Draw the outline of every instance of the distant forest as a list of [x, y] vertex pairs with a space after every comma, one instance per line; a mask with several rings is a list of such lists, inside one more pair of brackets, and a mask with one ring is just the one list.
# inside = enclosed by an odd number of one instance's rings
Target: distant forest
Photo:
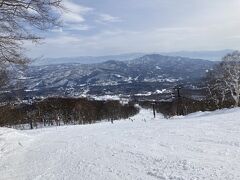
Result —
[[31, 103], [26, 104], [24, 103], [16, 105], [9, 104], [0, 107], [0, 126], [4, 126], [17, 128], [22, 129], [30, 129], [48, 126], [72, 125], [81, 124], [90, 124], [95, 123], [99, 121], [110, 121], [113, 123], [114, 120], [122, 119], [126, 119], [138, 113], [139, 109], [132, 104], [133, 103], [122, 104], [118, 101], [111, 100], [107, 101], [100, 101], [90, 100], [83, 98], [64, 98], [57, 97], [53, 98], [48, 98], [44, 100], [30, 104]]

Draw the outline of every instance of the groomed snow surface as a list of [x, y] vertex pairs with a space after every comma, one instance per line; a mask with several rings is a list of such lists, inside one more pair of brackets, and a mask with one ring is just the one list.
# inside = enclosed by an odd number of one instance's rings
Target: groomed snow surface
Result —
[[133, 180], [180, 179], [208, 179], [219, 180], [223, 179], [230, 180], [235, 179], [240, 180], [240, 108], [234, 109], [192, 114], [185, 117], [175, 117], [171, 119], [164, 119], [159, 113], [156, 119], [152, 119], [152, 111], [142, 109], [139, 114], [129, 120], [116, 121], [112, 124], [107, 122], [90, 125], [66, 126], [24, 131], [20, 131], [4, 128], [0, 128], [0, 179], [6, 180], [10, 179], [39, 180], [37, 179], [50, 180]]

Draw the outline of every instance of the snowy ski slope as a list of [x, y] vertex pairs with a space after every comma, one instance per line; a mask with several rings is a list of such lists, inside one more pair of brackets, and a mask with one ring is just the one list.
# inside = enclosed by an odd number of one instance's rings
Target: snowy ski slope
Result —
[[112, 124], [107, 122], [91, 125], [55, 127], [43, 129], [24, 131], [20, 131], [4, 128], [0, 128], [0, 180], [14, 179], [27, 180], [56, 180], [64, 179], [69, 180], [141, 180], [171, 179], [178, 180], [200, 179], [227, 180], [240, 179], [240, 108], [234, 109], [192, 114], [185, 117], [175, 117], [171, 119], [164, 119], [160, 114], [153, 120], [151, 111], [147, 110], [141, 110], [139, 114], [132, 118], [133, 121], [129, 120], [116, 121]]

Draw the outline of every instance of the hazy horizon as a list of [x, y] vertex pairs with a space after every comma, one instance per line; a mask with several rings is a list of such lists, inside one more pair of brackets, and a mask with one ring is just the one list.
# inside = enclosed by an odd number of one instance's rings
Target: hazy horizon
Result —
[[92, 55], [86, 56], [75, 56], [47, 57], [43, 57], [37, 58], [30, 64], [35, 65], [44, 65], [68, 63], [79, 63], [88, 64], [106, 62], [104, 61], [112, 60], [121, 61], [132, 60], [146, 55], [157, 54], [165, 56], [175, 56], [184, 57], [192, 59], [199, 59], [213, 61], [219, 61], [227, 54], [234, 51], [233, 49], [224, 49], [226, 50], [214, 51], [186, 51], [166, 52], [155, 52], [145, 53], [141, 52], [131, 53], [117, 54], [113, 54], [98, 56], [90, 56]]

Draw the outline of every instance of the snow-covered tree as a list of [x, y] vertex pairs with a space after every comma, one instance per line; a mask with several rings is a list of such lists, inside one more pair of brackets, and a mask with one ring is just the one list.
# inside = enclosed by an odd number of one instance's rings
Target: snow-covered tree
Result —
[[226, 98], [230, 98], [234, 101], [234, 106], [238, 106], [239, 104], [240, 92], [240, 52], [238, 51], [234, 51], [234, 52], [229, 54], [224, 57], [223, 58], [220, 64], [216, 66], [213, 70], [209, 71], [207, 77], [208, 75], [208, 87], [210, 94], [211, 98], [215, 100], [217, 104], [222, 103], [224, 102]]
[[237, 106], [239, 105], [240, 89], [240, 52], [238, 51], [236, 51], [224, 57], [222, 63], [221, 61], [221, 66], [223, 70], [224, 74], [223, 79], [226, 89], [230, 92], [231, 96], [235, 102], [235, 106]]
[[223, 73], [222, 69], [220, 65], [216, 65], [215, 67], [207, 72], [207, 76], [206, 80], [207, 84], [208, 96], [207, 98], [213, 101], [214, 103], [218, 108], [224, 103], [226, 96], [227, 90], [226, 92], [225, 84], [223, 80]]

